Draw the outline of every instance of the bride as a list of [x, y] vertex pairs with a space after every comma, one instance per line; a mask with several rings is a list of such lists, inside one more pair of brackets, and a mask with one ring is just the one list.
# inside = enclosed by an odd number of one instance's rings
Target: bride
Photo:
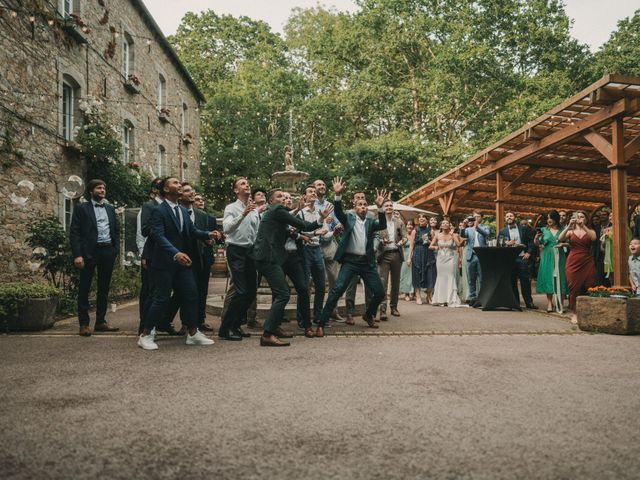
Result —
[[452, 307], [460, 307], [464, 306], [459, 297], [457, 289], [458, 249], [461, 243], [460, 238], [452, 232], [450, 221], [445, 219], [441, 223], [439, 232], [435, 234], [429, 247], [432, 250], [436, 251], [436, 263], [438, 275], [436, 281], [432, 301], [432, 305], [442, 305]]

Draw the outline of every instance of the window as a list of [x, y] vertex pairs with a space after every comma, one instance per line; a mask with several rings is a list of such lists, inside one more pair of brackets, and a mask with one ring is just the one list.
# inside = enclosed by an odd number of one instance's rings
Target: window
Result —
[[74, 128], [75, 130], [80, 91], [78, 83], [69, 75], [63, 75], [62, 88], [62, 136], [67, 141], [74, 141], [75, 135]]
[[64, 230], [68, 231], [70, 226], [74, 205], [73, 200], [68, 198], [61, 194], [60, 195], [60, 220]]
[[188, 107], [185, 102], [182, 105], [182, 127], [181, 125], [182, 131], [182, 135], [184, 135], [189, 132], [188, 125]]
[[166, 101], [166, 80], [162, 74], [159, 74], [158, 89], [158, 109], [165, 107]]
[[158, 146], [157, 163], [157, 176], [161, 177], [169, 174], [168, 169], [166, 151], [165, 147], [161, 145]]
[[126, 121], [122, 128], [122, 157], [123, 163], [127, 164], [135, 160], [133, 158], [134, 144], [134, 128], [130, 121]]
[[123, 36], [122, 53], [122, 73], [126, 80], [129, 76], [134, 70], [134, 44], [133, 39], [131, 35], [125, 32]]
[[80, 14], [80, 0], [59, 0], [58, 4], [59, 6], [59, 11], [62, 17], [66, 19], [70, 18], [71, 14]]

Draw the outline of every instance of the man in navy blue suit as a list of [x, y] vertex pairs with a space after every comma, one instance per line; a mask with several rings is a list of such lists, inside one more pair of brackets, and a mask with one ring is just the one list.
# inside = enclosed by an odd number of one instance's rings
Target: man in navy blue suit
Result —
[[167, 177], [160, 182], [159, 189], [163, 200], [151, 213], [151, 236], [154, 241], [150, 272], [154, 285], [151, 303], [146, 313], [144, 321], [144, 329], [138, 340], [138, 345], [145, 350], [156, 350], [154, 327], [166, 314], [172, 291], [176, 292], [180, 307], [182, 325], [187, 325], [188, 331], [186, 345], [210, 345], [215, 343], [198, 330], [198, 294], [192, 260], [195, 252], [191, 251], [195, 244], [194, 240], [207, 240], [214, 237], [214, 232], [201, 231], [195, 227], [186, 208], [177, 204], [182, 190], [181, 182], [176, 177]]
[[70, 242], [76, 268], [81, 269], [78, 300], [79, 336], [91, 336], [88, 297], [94, 272], [97, 268], [97, 302], [95, 331], [102, 331], [111, 332], [119, 329], [110, 325], [105, 320], [110, 282], [119, 247], [119, 228], [114, 207], [105, 201], [106, 191], [105, 181], [94, 179], [88, 183], [87, 188], [91, 198], [88, 202], [75, 205], [70, 226]]

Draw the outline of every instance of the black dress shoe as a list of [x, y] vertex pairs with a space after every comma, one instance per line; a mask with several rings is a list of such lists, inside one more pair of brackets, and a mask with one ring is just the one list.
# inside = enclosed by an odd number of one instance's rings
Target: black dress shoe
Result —
[[240, 341], [242, 340], [242, 336], [235, 332], [230, 331], [224, 332], [226, 331], [221, 331], [218, 333], [218, 337], [223, 340], [236, 341]]
[[540, 307], [538, 307], [534, 304], [528, 304], [527, 303], [526, 308], [529, 309], [535, 310], [539, 308]]
[[201, 323], [198, 327], [198, 329], [202, 332], [213, 332], [214, 330], [209, 324], [205, 323]]
[[235, 331], [234, 329], [234, 333], [242, 337], [243, 338], [247, 338], [251, 337], [251, 334], [243, 330], [242, 327], [238, 327]]

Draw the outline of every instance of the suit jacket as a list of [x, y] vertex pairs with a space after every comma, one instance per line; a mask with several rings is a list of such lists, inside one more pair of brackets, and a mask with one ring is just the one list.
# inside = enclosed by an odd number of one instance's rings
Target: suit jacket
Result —
[[152, 268], [174, 271], [181, 265], [173, 259], [178, 252], [186, 253], [192, 257], [192, 262], [196, 261], [192, 250], [195, 240], [208, 240], [208, 232], [197, 229], [191, 220], [186, 208], [179, 206], [183, 220], [183, 228], [181, 233], [179, 221], [168, 203], [164, 201], [153, 210], [151, 216], [151, 237], [154, 241], [154, 248], [151, 263]]
[[285, 243], [289, 233], [288, 225], [294, 227], [301, 231], [311, 231], [321, 228], [323, 225], [316, 222], [307, 222], [300, 218], [293, 215], [283, 206], [279, 204], [271, 204], [262, 215], [262, 219], [259, 225], [257, 236], [251, 251], [251, 257], [257, 261], [273, 263], [281, 265], [285, 262], [287, 255], [285, 248]]
[[[194, 253], [198, 258], [199, 266], [205, 269], [210, 268], [213, 263], [213, 247], [202, 241], [196, 241], [197, 243], [193, 247]], [[196, 228], [200, 230], [207, 231], [215, 230], [217, 226], [217, 222], [215, 218], [208, 215], [205, 211], [193, 207]]]
[[[90, 259], [94, 258], [98, 237], [97, 222], [92, 200], [88, 202], [80, 203], [75, 205], [70, 226], [70, 240], [72, 252], [74, 257], [82, 257], [86, 259]], [[114, 248], [118, 251], [120, 247], [119, 230], [119, 226], [114, 207], [105, 203], [105, 207], [109, 221], [109, 225], [111, 240]]]
[[[385, 241], [389, 239], [388, 232], [388, 228], [379, 231], [376, 235], [375, 242], [376, 258], [379, 263], [385, 250]], [[404, 245], [407, 241], [407, 234], [406, 227], [403, 221], [392, 217], [392, 222], [395, 229], [395, 239], [396, 243], [402, 240]], [[404, 260], [404, 249], [400, 245], [399, 250], [402, 259]]]
[[471, 260], [474, 254], [473, 250], [475, 242], [476, 234], [478, 235], [478, 241], [480, 247], [485, 247], [487, 244], [486, 239], [490, 234], [491, 230], [488, 226], [480, 224], [474, 228], [472, 227], [468, 227], [461, 232], [461, 236], [468, 239], [468, 240], [465, 246], [464, 256], [467, 261]]
[[159, 204], [154, 200], [149, 200], [142, 205], [141, 210], [141, 233], [146, 239], [141, 258], [146, 260], [150, 263], [153, 254], [155, 243], [153, 238], [151, 235], [151, 216], [153, 211]]
[[633, 236], [636, 237], [640, 238], [640, 214], [636, 216], [635, 222], [634, 232]]
[[[339, 245], [334, 258], [337, 262], [343, 263], [346, 252], [356, 221], [356, 215], [353, 213], [345, 213], [342, 208], [342, 203], [340, 199], [333, 202], [334, 206], [334, 214], [339, 221], [343, 224], [344, 228]], [[378, 219], [372, 218], [368, 215], [365, 220], [365, 232], [367, 240], [366, 249], [366, 255], [371, 266], [375, 269], [376, 263], [376, 259], [374, 251], [374, 239], [377, 231], [386, 229], [386, 220], [384, 212], [379, 212]]]
[[[523, 227], [519, 225], [517, 227], [519, 232], [520, 238], [520, 244], [525, 245], [525, 252], [533, 256], [535, 249], [535, 245], [529, 228]], [[511, 238], [508, 226], [506, 226], [498, 232], [503, 238], [511, 240]]]

